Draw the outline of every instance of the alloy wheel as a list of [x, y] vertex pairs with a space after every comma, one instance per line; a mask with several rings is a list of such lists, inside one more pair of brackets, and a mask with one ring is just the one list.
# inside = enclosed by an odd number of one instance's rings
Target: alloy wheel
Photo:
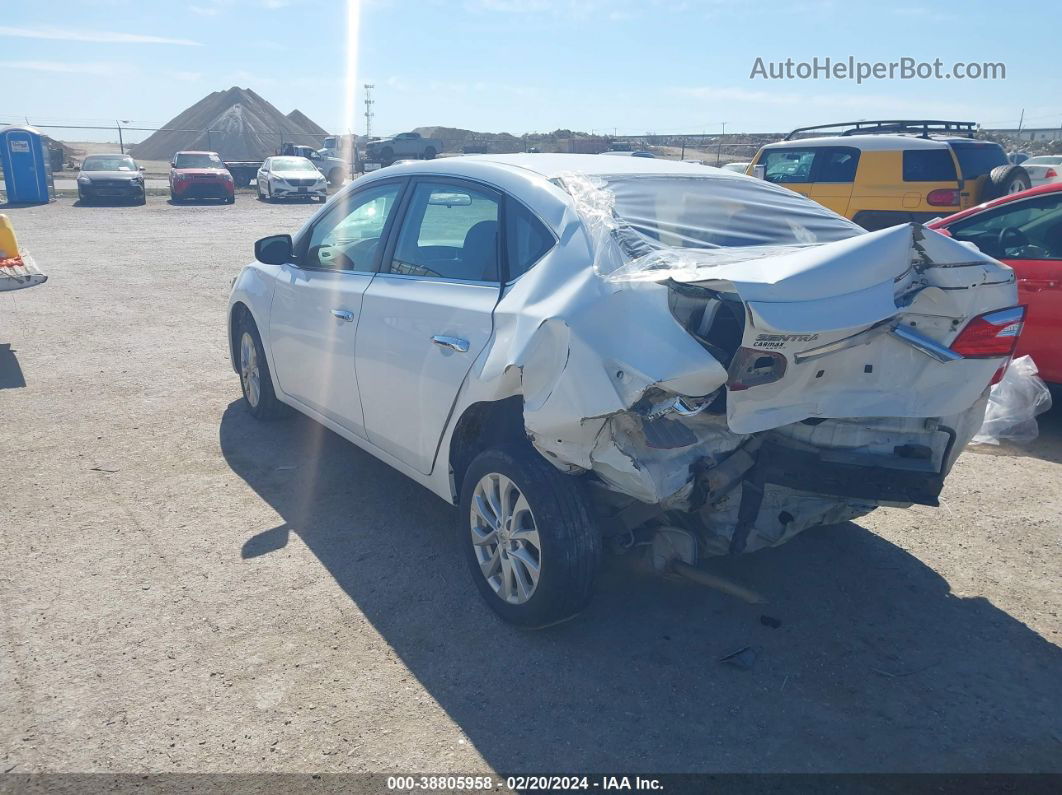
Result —
[[242, 333], [240, 348], [240, 373], [244, 394], [250, 405], [254, 408], [258, 406], [261, 394], [260, 370], [257, 358], [257, 349], [251, 333], [246, 331]]
[[540, 578], [542, 561], [539, 533], [529, 503], [517, 485], [505, 475], [491, 472], [483, 476], [477, 484], [473, 494], [470, 521], [472, 541], [480, 571], [498, 597], [510, 604], [525, 604], [534, 594]]

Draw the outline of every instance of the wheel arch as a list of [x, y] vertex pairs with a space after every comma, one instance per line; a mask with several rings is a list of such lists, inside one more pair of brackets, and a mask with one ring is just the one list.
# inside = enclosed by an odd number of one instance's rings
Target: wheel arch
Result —
[[469, 465], [478, 454], [487, 448], [511, 445], [530, 445], [527, 439], [523, 417], [523, 396], [518, 394], [492, 401], [480, 401], [469, 404], [456, 422], [448, 446], [448, 461], [453, 499], [456, 504], [460, 495], [464, 477]]

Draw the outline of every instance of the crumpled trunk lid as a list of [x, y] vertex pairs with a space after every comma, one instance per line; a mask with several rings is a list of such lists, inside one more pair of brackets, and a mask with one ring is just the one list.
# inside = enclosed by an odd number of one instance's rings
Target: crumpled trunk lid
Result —
[[[933, 417], [960, 413], [977, 400], [1002, 362], [998, 359], [958, 359], [944, 362], [926, 352], [934, 346], [946, 348], [973, 316], [1018, 303], [1012, 269], [968, 246], [912, 223], [824, 245], [753, 251], [737, 249], [684, 253], [671, 271], [654, 266], [652, 279], [690, 288], [702, 288], [708, 313], [713, 302], [738, 299], [745, 309], [740, 344], [729, 364], [727, 415], [729, 427], [736, 433], [753, 433], [809, 418], [888, 417]], [[612, 281], [638, 280], [647, 274], [613, 273]], [[703, 326], [693, 335], [710, 343], [712, 330]]]

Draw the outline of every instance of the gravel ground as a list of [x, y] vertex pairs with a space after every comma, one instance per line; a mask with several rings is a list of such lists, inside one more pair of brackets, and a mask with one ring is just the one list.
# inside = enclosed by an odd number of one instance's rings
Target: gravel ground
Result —
[[[947, 483], [941, 509], [880, 510], [858, 522], [807, 532], [786, 546], [713, 566], [768, 596], [770, 605], [756, 609], [704, 588], [644, 575], [622, 561], [609, 565], [592, 607], [575, 621], [532, 634], [502, 626], [480, 602], [452, 540], [452, 507], [305, 418], [258, 424], [242, 410], [225, 343], [226, 291], [257, 236], [296, 229], [313, 205], [263, 205], [242, 194], [234, 206], [175, 206], [151, 196], [146, 207], [79, 207], [68, 201], [9, 211], [23, 244], [51, 277], [41, 288], [0, 295], [0, 454], [5, 477], [0, 493], [0, 771], [370, 771], [499, 772], [650, 771], [1062, 771], [1059, 542], [1062, 495], [1062, 415], [1044, 417], [1041, 439], [1025, 450], [968, 450]], [[746, 645], [757, 653], [749, 671], [719, 663], [719, 658]], [[763, 613], [781, 620], [777, 629], [760, 622]]]

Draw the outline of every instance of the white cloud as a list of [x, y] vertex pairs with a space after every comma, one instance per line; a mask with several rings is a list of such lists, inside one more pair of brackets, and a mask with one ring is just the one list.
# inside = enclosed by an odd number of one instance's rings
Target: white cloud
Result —
[[97, 62], [69, 62], [21, 60], [19, 61], [0, 61], [0, 69], [8, 69], [37, 71], [55, 73], [104, 75], [113, 74], [115, 70], [112, 64]]
[[170, 77], [177, 80], [189, 82], [199, 81], [203, 77], [203, 73], [199, 72], [177, 70], [179, 71], [173, 71], [168, 73]]
[[217, 16], [220, 12], [220, 8], [217, 6], [210, 6], [188, 5], [189, 10], [195, 14], [202, 16]]
[[76, 30], [45, 26], [30, 28], [6, 26], [0, 26], [0, 36], [7, 36], [38, 39], [72, 41], [117, 44], [157, 44], [187, 46], [201, 46], [200, 42], [190, 40], [149, 35], [107, 31]]

